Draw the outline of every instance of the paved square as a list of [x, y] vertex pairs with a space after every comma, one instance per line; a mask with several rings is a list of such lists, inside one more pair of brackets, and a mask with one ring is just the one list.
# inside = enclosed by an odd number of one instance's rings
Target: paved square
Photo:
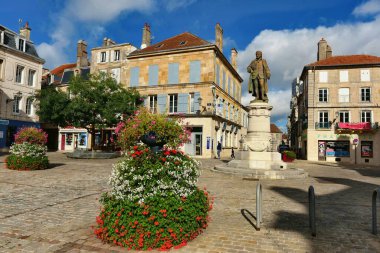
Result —
[[[242, 215], [241, 210], [245, 209], [255, 214], [256, 181], [234, 176], [216, 173], [209, 170], [221, 160], [201, 160], [203, 169], [199, 184], [202, 187], [206, 186], [215, 198], [214, 208], [211, 212], [212, 221], [206, 231], [184, 248], [172, 251], [181, 252], [203, 252], [207, 253], [226, 252], [380, 252], [380, 236], [371, 235], [371, 198], [373, 190], [380, 185], [380, 168], [367, 166], [340, 166], [332, 164], [322, 164], [298, 161], [291, 166], [305, 169], [310, 175], [308, 179], [280, 180], [276, 181], [264, 180], [260, 181], [263, 186], [263, 221], [261, 231], [256, 231]], [[95, 218], [99, 211], [98, 199], [101, 193], [107, 190], [107, 182], [111, 169], [111, 164], [118, 160], [79, 160], [67, 159], [62, 153], [48, 153], [53, 168], [42, 171], [13, 171], [5, 169], [3, 161], [5, 157], [0, 155], [0, 252], [127, 252], [126, 249], [102, 244], [93, 234], [91, 227], [96, 225]], [[314, 185], [316, 195], [317, 236], [312, 238], [308, 225], [308, 207], [307, 192], [309, 185]]]

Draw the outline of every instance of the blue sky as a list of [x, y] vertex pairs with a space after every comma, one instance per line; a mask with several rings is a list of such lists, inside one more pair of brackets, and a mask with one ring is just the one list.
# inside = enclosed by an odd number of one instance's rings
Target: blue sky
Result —
[[15, 31], [19, 29], [19, 20], [28, 21], [32, 29], [31, 38], [36, 45], [40, 56], [46, 59], [46, 67], [53, 68], [61, 64], [75, 61], [76, 42], [80, 39], [87, 40], [89, 48], [100, 46], [104, 37], [109, 37], [118, 43], [129, 42], [138, 47], [141, 45], [142, 27], [145, 22], [150, 24], [155, 43], [180, 33], [188, 31], [206, 40], [213, 41], [215, 36], [214, 27], [218, 21], [224, 30], [224, 52], [229, 58], [231, 48], [235, 47], [238, 51], [239, 72], [245, 81], [243, 87], [243, 104], [247, 104], [251, 98], [246, 92], [247, 74], [245, 70], [256, 50], [262, 50], [272, 72], [272, 77], [269, 83], [270, 92], [269, 97], [270, 103], [274, 105], [272, 121], [282, 127], [286, 125], [286, 116], [289, 111], [290, 89], [291, 81], [301, 73], [303, 66], [316, 60], [317, 43], [321, 37], [325, 38], [333, 49], [333, 55], [354, 54], [365, 54], [380, 55], [380, 0], [325, 0], [321, 1], [287, 0], [246, 1], [238, 0], [79, 0], [19, 0], [3, 3], [0, 10], [1, 24]]

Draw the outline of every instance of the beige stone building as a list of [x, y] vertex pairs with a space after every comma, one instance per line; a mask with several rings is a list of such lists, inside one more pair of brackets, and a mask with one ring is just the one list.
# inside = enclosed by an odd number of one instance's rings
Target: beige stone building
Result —
[[378, 130], [378, 122], [380, 118], [380, 57], [367, 55], [356, 55], [332, 56], [332, 51], [323, 38], [318, 44], [318, 58], [316, 62], [306, 65], [303, 69], [299, 84], [299, 91], [296, 98], [298, 107], [297, 134], [295, 145], [303, 157], [313, 161], [320, 161], [376, 164], [380, 164], [380, 157], [375, 155], [380, 149], [380, 134]]
[[20, 127], [29, 126], [39, 127], [38, 117], [35, 113], [35, 109], [33, 97], [36, 91], [41, 89], [41, 85], [42, 67], [44, 63], [43, 59], [39, 57], [33, 43], [30, 39], [31, 29], [26, 22], [25, 26], [20, 29], [20, 33], [17, 33], [5, 27], [0, 25], [0, 150], [7, 150], [14, 140], [14, 135]]
[[[206, 157], [215, 157], [217, 141], [221, 141], [226, 157], [232, 147], [238, 148], [241, 135], [247, 132], [243, 130], [247, 124], [247, 112], [241, 103], [241, 87], [242, 79], [236, 71], [236, 61], [237, 53], [236, 49], [231, 49], [231, 63], [223, 53], [223, 31], [219, 24], [216, 25], [216, 45], [187, 32], [175, 36], [152, 45], [150, 43], [150, 27], [146, 24], [143, 29], [142, 44], [139, 50], [128, 44], [103, 43], [103, 46], [92, 50], [92, 71], [106, 71], [111, 74], [115, 73], [114, 69], [120, 68], [120, 83], [126, 87], [135, 88], [144, 96], [146, 96], [145, 105], [152, 113], [165, 113], [169, 115], [181, 114], [192, 129], [191, 140], [183, 146], [185, 152], [193, 156]], [[118, 49], [122, 55], [121, 61], [116, 64], [110, 60], [115, 53]]]

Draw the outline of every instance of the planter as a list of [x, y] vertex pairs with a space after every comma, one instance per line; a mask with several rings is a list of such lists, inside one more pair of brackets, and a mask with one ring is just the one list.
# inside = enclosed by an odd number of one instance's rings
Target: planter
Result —
[[157, 152], [161, 150], [166, 143], [165, 141], [158, 141], [158, 137], [154, 131], [152, 131], [147, 134], [141, 136], [140, 139], [143, 143], [147, 145], [153, 152]]
[[284, 162], [288, 162], [289, 163], [294, 161], [294, 158], [291, 158], [286, 155], [287, 154], [282, 154], [282, 159]]

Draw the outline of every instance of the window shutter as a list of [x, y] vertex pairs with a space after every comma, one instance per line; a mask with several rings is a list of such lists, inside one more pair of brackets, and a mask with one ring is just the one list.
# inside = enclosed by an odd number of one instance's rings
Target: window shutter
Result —
[[361, 70], [361, 81], [370, 81], [370, 73], [368, 69], [364, 69], [366, 70]]
[[110, 60], [110, 51], [106, 51], [106, 62], [109, 62]]
[[319, 72], [319, 82], [322, 83], [327, 83], [328, 81], [328, 72], [326, 71], [323, 71]]
[[199, 109], [200, 110], [199, 100], [198, 100], [200, 96], [200, 92], [195, 92], [194, 95], [194, 110], [196, 113]]
[[168, 84], [178, 84], [179, 82], [179, 63], [169, 63], [168, 66]]
[[157, 102], [159, 113], [167, 113], [166, 107], [167, 99], [167, 94], [158, 94], [157, 97]]
[[139, 84], [139, 67], [134, 67], [130, 69], [130, 87], [137, 87]]
[[194, 61], [191, 61], [190, 64], [190, 78], [189, 82], [191, 83], [195, 83], [200, 82], [201, 78], [201, 62], [198, 60]]
[[148, 75], [148, 80], [149, 78], [148, 83], [150, 85], [158, 85], [158, 65], [150, 65], [148, 71], [149, 72]]
[[180, 93], [182, 94], [178, 94], [178, 107], [177, 111], [180, 113], [188, 113], [188, 102], [189, 94], [187, 93]]

